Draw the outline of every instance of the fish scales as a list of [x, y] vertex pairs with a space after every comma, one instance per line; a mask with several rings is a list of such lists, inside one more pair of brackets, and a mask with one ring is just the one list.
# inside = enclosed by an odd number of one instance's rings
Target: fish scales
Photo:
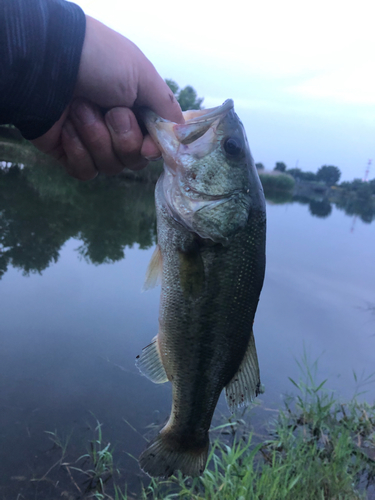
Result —
[[[173, 229], [177, 224], [161, 212], [160, 217], [164, 216], [166, 224], [173, 226], [158, 234], [162, 255], [173, 256], [163, 270], [163, 286], [167, 291], [163, 293], [160, 311], [160, 331], [159, 344], [168, 378], [176, 384], [176, 394], [174, 398], [174, 408], [177, 412], [182, 407], [189, 409], [184, 414], [189, 425], [199, 425], [202, 421], [202, 414], [206, 413], [209, 424], [220, 393], [237, 371], [247, 347], [263, 278], [263, 271], [256, 263], [264, 249], [255, 244], [257, 238], [253, 233], [264, 231], [264, 215], [259, 213], [259, 219], [251, 218], [244, 230], [236, 235], [230, 247], [203, 245], [197, 250], [202, 257], [205, 273], [205, 286], [198, 297], [186, 297], [180, 283], [178, 260], [179, 250], [195, 243], [191, 233], [177, 228]], [[202, 390], [214, 395], [209, 406], [201, 394]], [[205, 405], [206, 411], [201, 408]], [[207, 428], [207, 419], [204, 424]]]
[[[155, 192], [157, 214], [159, 263], [162, 263], [161, 276], [162, 284], [158, 335], [154, 342], [154, 352], [166, 373], [162, 380], [172, 382], [172, 410], [169, 420], [156, 439], [140, 457], [140, 465], [149, 475], [167, 477], [177, 469], [190, 476], [203, 473], [208, 451], [208, 431], [218, 399], [223, 389], [227, 386], [227, 400], [231, 409], [249, 401], [259, 392], [260, 381], [252, 327], [264, 277], [265, 257], [265, 213], [263, 193], [249, 151], [243, 164], [244, 172], [234, 172], [239, 181], [231, 182], [232, 193], [237, 196], [235, 186], [243, 186], [244, 202], [240, 191], [234, 205], [235, 215], [222, 224], [228, 229], [222, 233], [217, 231], [215, 224], [222, 206], [214, 200], [210, 208], [210, 223], [203, 228], [197, 222], [197, 232], [186, 223], [184, 217], [173, 212], [167, 198], [170, 194], [168, 170], [158, 180]], [[229, 188], [225, 185], [229, 170], [220, 171], [215, 185], [210, 174], [201, 184], [206, 195], [225, 196]], [[218, 162], [223, 162], [221, 150], [203, 156], [203, 170], [211, 162], [218, 171]], [[150, 376], [142, 366], [149, 354], [146, 350], [140, 358], [139, 368]], [[236, 212], [236, 203], [247, 218], [242, 223]], [[182, 193], [175, 196], [179, 209], [184, 202]], [[246, 196], [251, 187], [253, 199], [247, 208]], [[198, 175], [199, 169], [191, 168], [189, 173]], [[199, 202], [198, 213], [206, 205]], [[193, 160], [198, 158], [194, 149]]]

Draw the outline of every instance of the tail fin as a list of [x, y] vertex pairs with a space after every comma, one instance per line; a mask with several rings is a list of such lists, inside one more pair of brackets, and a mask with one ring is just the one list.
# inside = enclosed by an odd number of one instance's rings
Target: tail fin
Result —
[[180, 445], [172, 440], [168, 435], [168, 431], [162, 432], [154, 439], [140, 456], [139, 463], [142, 470], [152, 477], [157, 477], [166, 478], [172, 475], [177, 470], [181, 471], [184, 475], [193, 476], [198, 476], [202, 474], [205, 468], [208, 454], [209, 442], [208, 433], [203, 446], [193, 448]]

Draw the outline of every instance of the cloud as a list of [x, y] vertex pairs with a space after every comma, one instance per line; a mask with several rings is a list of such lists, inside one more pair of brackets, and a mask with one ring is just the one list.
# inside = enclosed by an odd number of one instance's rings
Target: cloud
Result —
[[364, 64], [358, 67], [353, 66], [332, 71], [307, 80], [300, 84], [291, 86], [286, 90], [290, 93], [312, 98], [329, 99], [333, 101], [346, 103], [375, 105], [375, 72], [373, 66], [369, 64]]

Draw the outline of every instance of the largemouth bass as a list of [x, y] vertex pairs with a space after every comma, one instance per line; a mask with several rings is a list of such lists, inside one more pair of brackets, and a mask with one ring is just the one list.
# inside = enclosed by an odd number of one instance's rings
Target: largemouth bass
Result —
[[140, 467], [151, 476], [167, 477], [179, 469], [184, 475], [196, 476], [202, 474], [206, 463], [209, 445], [208, 431], [219, 396], [224, 388], [229, 408], [233, 411], [239, 406], [247, 405], [260, 392], [260, 376], [252, 326], [264, 278], [266, 217], [263, 190], [252, 158], [243, 126], [233, 109], [233, 101], [228, 100], [222, 105], [212, 109], [184, 112], [185, 124], [176, 124], [162, 119], [149, 110], [142, 111], [147, 129], [162, 151], [164, 162], [164, 171], [157, 183], [155, 193], [157, 216], [158, 243], [148, 270], [145, 287], [153, 286], [160, 280], [162, 284], [158, 334], [137, 359], [137, 365], [141, 372], [156, 383], [171, 382], [173, 399], [171, 414], [165, 426], [140, 456]]

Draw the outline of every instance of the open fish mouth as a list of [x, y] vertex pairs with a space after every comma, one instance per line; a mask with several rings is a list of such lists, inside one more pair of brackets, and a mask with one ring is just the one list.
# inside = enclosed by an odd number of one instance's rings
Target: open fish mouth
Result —
[[159, 147], [164, 160], [164, 174], [160, 177], [159, 184], [164, 207], [172, 218], [184, 226], [187, 230], [212, 241], [226, 243], [231, 236], [245, 226], [252, 202], [250, 176], [251, 157], [243, 127], [234, 110], [234, 101], [229, 99], [219, 106], [201, 110], [189, 110], [182, 113], [186, 121], [181, 124], [169, 121], [157, 115], [151, 110], [144, 109], [142, 117], [151, 136]]
[[222, 105], [212, 108], [200, 110], [190, 110], [183, 112], [185, 120], [185, 124], [190, 123], [197, 123], [209, 120], [214, 120], [221, 116], [229, 111], [234, 108], [234, 103], [232, 99], [227, 99]]
[[173, 131], [177, 139], [181, 145], [189, 145], [198, 139], [208, 131], [211, 127], [215, 128], [214, 122], [220, 123], [218, 122], [229, 112], [234, 109], [234, 103], [232, 99], [228, 99], [221, 105], [217, 107], [204, 110], [190, 110], [183, 113], [185, 120], [185, 124], [177, 124], [173, 126]]
[[[210, 128], [212, 135], [206, 140], [214, 146], [214, 142], [213, 137], [216, 126], [226, 115], [234, 109], [234, 103], [232, 99], [228, 99], [221, 105], [213, 108], [201, 110], [190, 110], [183, 112], [185, 123], [181, 124], [176, 124], [157, 115], [152, 111], [146, 108], [141, 108], [139, 111], [140, 116], [143, 120], [151, 136], [158, 145], [162, 153], [164, 160], [172, 171], [176, 167], [176, 156], [181, 153], [184, 154], [183, 147], [188, 146], [189, 152], [194, 145], [193, 143], [203, 136]], [[209, 143], [206, 148], [206, 153], [210, 151]]]

